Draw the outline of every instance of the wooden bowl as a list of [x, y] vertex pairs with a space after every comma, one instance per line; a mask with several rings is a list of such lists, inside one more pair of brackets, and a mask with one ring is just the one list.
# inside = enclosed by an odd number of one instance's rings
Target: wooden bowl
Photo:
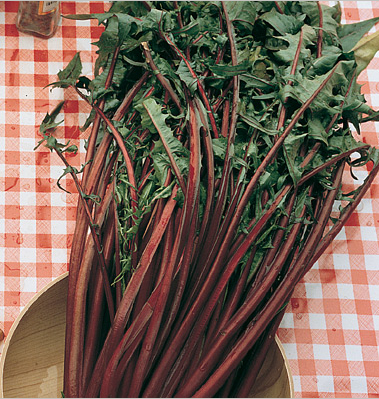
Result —
[[[14, 323], [6, 339], [0, 363], [0, 397], [13, 397], [24, 398], [37, 397], [62, 398], [65, 324], [66, 304], [68, 282], [67, 273], [65, 273], [36, 294], [20, 314]], [[278, 398], [293, 397], [293, 382], [288, 363], [283, 348], [277, 338], [275, 344], [270, 349], [255, 385], [252, 397], [280, 397]]]

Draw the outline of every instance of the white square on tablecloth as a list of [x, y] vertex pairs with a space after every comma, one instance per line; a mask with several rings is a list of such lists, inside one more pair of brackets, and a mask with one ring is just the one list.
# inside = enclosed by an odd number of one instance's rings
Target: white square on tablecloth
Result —
[[20, 119], [20, 126], [33, 126], [33, 128], [36, 124], [36, 116], [35, 112], [27, 112], [23, 111], [22, 113], [21, 111], [19, 115]]
[[362, 240], [365, 241], [376, 241], [378, 240], [378, 236], [376, 230], [377, 229], [373, 226], [361, 226], [360, 228]]
[[340, 240], [342, 241], [346, 241], [346, 234], [344, 226], [336, 236], [335, 239], [336, 241]]
[[337, 286], [338, 294], [338, 298], [341, 299], [354, 299], [355, 297], [354, 293], [353, 286], [352, 284], [344, 284], [338, 283]]
[[314, 299], [321, 299], [323, 298], [322, 285], [321, 283], [304, 283], [304, 284], [306, 290], [307, 298]]
[[20, 174], [21, 178], [25, 179], [27, 178], [34, 179], [36, 175], [36, 169], [35, 165], [29, 165], [21, 164], [20, 167]]
[[365, 262], [365, 266], [366, 270], [370, 270], [377, 271], [379, 270], [379, 255], [375, 255], [367, 254], [369, 255], [364, 255]]
[[[357, 180], [354, 180], [354, 184], [356, 185], [360, 185], [364, 183], [364, 181], [368, 175], [367, 171], [363, 170], [358, 170], [354, 171], [354, 173], [355, 177], [356, 175]], [[379, 100], [379, 94], [378, 96], [378, 102]]]
[[[2, 161], [0, 164], [0, 177], [4, 178], [5, 176], [5, 165]], [[5, 148], [5, 139], [4, 137], [0, 137], [0, 143], [1, 147], [0, 148]], [[4, 181], [1, 181], [2, 185], [4, 185]], [[2, 190], [3, 188], [4, 190], [4, 186], [0, 186]], [[1, 190], [0, 192], [2, 192]], [[3, 202], [2, 204], [4, 204]]]
[[[35, 63], [32, 61], [19, 61], [19, 69], [22, 74], [32, 74], [32, 76], [35, 72]], [[20, 94], [23, 88], [24, 87], [21, 87]], [[21, 98], [23, 98], [22, 96]]]
[[367, 394], [367, 381], [365, 376], [350, 376], [351, 387], [350, 390], [352, 394], [356, 394], [354, 393], [361, 394]]
[[379, 301], [379, 285], [369, 285], [370, 300], [373, 301]]
[[335, 392], [334, 387], [334, 381], [333, 376], [328, 375], [326, 376], [318, 375], [317, 378], [317, 387], [319, 392], [324, 392], [333, 393]]
[[48, 72], [51, 76], [52, 74], [56, 80], [58, 80], [57, 73], [62, 70], [64, 69], [64, 65], [63, 61], [59, 62], [55, 61], [52, 61], [48, 63]]
[[297, 348], [295, 343], [286, 343], [282, 342], [282, 345], [284, 349], [286, 356], [289, 359], [298, 359]]
[[67, 222], [64, 220], [51, 220], [51, 230], [52, 234], [67, 234]]
[[[363, 198], [360, 202], [360, 204], [364, 205], [362, 207], [361, 213], [371, 213], [372, 215], [373, 211], [372, 204], [372, 200], [369, 198]], [[377, 74], [377, 71], [376, 72]]]
[[37, 292], [37, 278], [33, 277], [20, 277], [20, 291], [23, 292]]
[[66, 249], [58, 248], [53, 248], [52, 247], [51, 252], [52, 263], [67, 263], [68, 259], [67, 258], [67, 251]]
[[62, 39], [56, 36], [48, 39], [47, 42], [48, 50], [62, 50]]
[[[23, 99], [30, 100], [34, 100], [35, 98], [35, 88], [32, 86], [25, 86], [19, 88], [19, 95], [20, 99], [25, 100]], [[34, 63], [32, 63], [33, 65], [34, 68]]]
[[313, 344], [313, 346], [314, 358], [320, 360], [329, 360], [331, 359], [330, 354], [329, 345], [321, 344]]
[[63, 174], [64, 166], [62, 162], [62, 165], [51, 165], [50, 168], [50, 177], [53, 179], [57, 179]]
[[[5, 68], [5, 62], [4, 60], [0, 60], [0, 72], [1, 74], [5, 74], [6, 73]], [[5, 98], [5, 87], [6, 86], [2, 85], [1, 90], [0, 98]], [[2, 41], [3, 42], [4, 41], [0, 39], [0, 45]], [[5, 47], [0, 47], [0, 48], [4, 48]]]
[[294, 324], [293, 315], [292, 313], [285, 313], [281, 322], [280, 327], [281, 328], [290, 328], [290, 329], [294, 328]]
[[[379, 103], [379, 94], [371, 93], [370, 94], [370, 95], [372, 103], [377, 104]], [[376, 71], [375, 71], [376, 73], [378, 72]]]
[[372, 315], [373, 320], [374, 328], [376, 331], [379, 331], [379, 315]]
[[309, 313], [309, 321], [310, 329], [315, 329], [313, 330], [321, 329], [326, 330], [326, 322], [325, 315], [321, 313], [319, 314], [313, 313]]
[[[34, 37], [30, 35], [20, 35], [18, 38], [18, 47], [21, 51], [23, 49], [27, 50], [30, 50], [35, 48], [34, 43]], [[36, 39], [39, 40], [41, 39]]]
[[342, 329], [345, 330], [359, 330], [359, 327], [358, 318], [356, 314], [341, 314], [342, 324]]
[[[5, 248], [1, 246], [0, 249], [0, 262], [2, 262], [2, 264], [5, 260]], [[1, 276], [0, 276], [0, 281], [5, 277]], [[3, 284], [4, 286], [4, 281]]]
[[331, 256], [333, 256], [333, 261], [334, 269], [345, 270], [350, 269], [350, 265], [349, 256], [348, 254], [341, 254], [335, 253]]
[[[78, 122], [79, 126], [83, 127], [89, 115], [88, 113], [81, 113], [79, 115]], [[80, 139], [80, 143], [83, 143], [83, 145], [80, 145], [80, 150], [78, 151], [82, 154], [85, 154], [86, 150], [85, 152], [84, 144], [85, 140], [84, 139]]]
[[82, 63], [83, 69], [83, 75], [85, 75], [89, 77], [93, 76], [94, 70], [94, 64], [89, 62], [84, 62]]
[[302, 389], [300, 376], [298, 375], [293, 375], [294, 391], [297, 392], [301, 392]]
[[36, 146], [38, 141], [36, 138], [26, 137], [21, 137], [19, 141], [20, 151], [21, 152], [25, 152], [25, 151], [34, 153], [34, 149]]
[[[87, 37], [88, 38], [76, 38], [76, 47], [77, 51], [88, 51], [88, 49], [92, 47], [91, 42], [92, 41], [91, 39]], [[89, 71], [84, 71], [83, 69], [83, 75], [91, 74], [92, 73], [92, 69]]]
[[[67, 194], [63, 191], [61, 190], [58, 191], [60, 192], [54, 192], [50, 193], [51, 203], [52, 204], [57, 207], [61, 206], [65, 207], [67, 204], [64, 200]], [[56, 181], [54, 180], [52, 184], [56, 185]]]
[[[49, 100], [52, 101], [57, 101], [57, 103], [52, 106], [53, 109], [54, 107], [54, 106], [58, 105], [58, 102], [64, 99], [64, 89], [60, 88], [49, 88], [44, 90], [49, 90]], [[59, 80], [57, 79], [53, 79], [51, 83], [56, 80]], [[63, 118], [59, 117], [60, 118], [56, 120], [60, 120]]]
[[22, 191], [24, 192], [20, 192], [20, 206], [36, 206], [36, 194], [35, 192], [27, 191]]
[[20, 262], [23, 263], [36, 263], [36, 249], [34, 248], [24, 248], [22, 247], [19, 249], [20, 253]]
[[372, 9], [373, 5], [371, 1], [359, 1], [359, 9]]
[[362, 351], [362, 347], [359, 345], [345, 345], [346, 353], [346, 359], [349, 361], [363, 361]]
[[370, 68], [367, 68], [366, 70], [368, 78], [368, 79], [370, 82], [374, 82], [378, 80], [378, 75], [377, 71]]
[[20, 233], [23, 234], [36, 234], [36, 220], [22, 219], [20, 219]]

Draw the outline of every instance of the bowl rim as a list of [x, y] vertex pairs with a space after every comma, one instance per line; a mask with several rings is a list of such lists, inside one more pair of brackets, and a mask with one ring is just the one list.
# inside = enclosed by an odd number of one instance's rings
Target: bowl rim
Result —
[[57, 277], [47, 284], [39, 291], [33, 295], [33, 296], [23, 308], [14, 321], [6, 337], [0, 359], [0, 397], [4, 399], [4, 388], [3, 384], [4, 376], [4, 370], [6, 358], [7, 353], [13, 336], [16, 330], [22, 319], [26, 313], [40, 297], [44, 293], [60, 281], [64, 279], [68, 276], [68, 271], [64, 272], [64, 273]]
[[[24, 307], [14, 321], [6, 337], [0, 359], [0, 397], [4, 398], [3, 384], [4, 376], [4, 370], [6, 358], [7, 353], [13, 336], [16, 330], [22, 319], [26, 313], [40, 297], [42, 295], [53, 286], [62, 280], [68, 277], [69, 272], [68, 270], [54, 279], [42, 288], [41, 290], [34, 294], [34, 295]], [[289, 362], [285, 352], [285, 350], [277, 334], [275, 334], [275, 342], [281, 354], [288, 379], [289, 387], [290, 398], [294, 398], [294, 385], [293, 378]]]
[[277, 334], [275, 334], [275, 340], [278, 348], [281, 353], [284, 363], [284, 365], [288, 379], [289, 384], [290, 398], [294, 398], [294, 384], [293, 377], [291, 369], [288, 358], [287, 358], [284, 347]]

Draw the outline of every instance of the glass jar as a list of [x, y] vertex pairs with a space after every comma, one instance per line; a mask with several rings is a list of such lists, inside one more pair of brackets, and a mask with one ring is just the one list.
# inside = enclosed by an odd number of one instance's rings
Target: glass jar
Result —
[[39, 37], [47, 39], [55, 34], [60, 18], [59, 1], [20, 1], [16, 21], [16, 26], [19, 31]]

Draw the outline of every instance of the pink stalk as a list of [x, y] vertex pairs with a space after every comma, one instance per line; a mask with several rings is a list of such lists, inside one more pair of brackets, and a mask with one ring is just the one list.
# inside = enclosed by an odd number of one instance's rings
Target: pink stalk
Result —
[[[209, 317], [221, 293], [234, 270], [249, 247], [255, 239], [280, 202], [288, 192], [290, 188], [285, 188], [276, 199], [270, 208], [262, 217], [255, 227], [250, 233], [235, 255], [229, 262], [221, 276], [217, 287], [213, 289], [211, 297], [209, 299], [210, 287], [214, 285], [212, 275], [208, 278], [191, 308], [187, 316], [182, 322], [177, 334], [173, 338], [170, 345], [165, 352], [153, 374], [144, 394], [148, 397], [154, 396], [155, 392], [159, 392], [158, 386], [163, 380], [167, 383], [167, 375], [171, 366], [177, 357], [179, 352], [183, 345], [196, 319], [196, 324], [190, 338], [190, 343], [184, 349], [187, 353], [186, 360], [191, 359], [189, 355], [193, 348], [195, 342], [203, 331]], [[205, 308], [201, 310], [204, 305], [206, 303]], [[220, 262], [219, 257], [216, 262]]]
[[[311, 234], [299, 256], [292, 262], [293, 264], [288, 271], [285, 278], [279, 286], [264, 308], [251, 324], [250, 332], [239, 339], [220, 365], [197, 392], [192, 396], [197, 397], [209, 397], [215, 394], [230, 371], [234, 369], [256, 341], [256, 340], [266, 327], [269, 321], [270, 315], [274, 314], [278, 311], [293, 288], [299, 280], [304, 274], [304, 262], [308, 260], [311, 255], [316, 243], [317, 243], [327, 220], [327, 210], [333, 197], [335, 198], [338, 190], [331, 190], [328, 196], [325, 212], [323, 214], [323, 219], [320, 225], [315, 225], [315, 234]], [[343, 167], [339, 167], [338, 171], [335, 176], [334, 182], [337, 186], [342, 176]], [[235, 322], [230, 321], [228, 328], [235, 327]], [[224, 331], [223, 335], [219, 342], [223, 340], [226, 335]], [[200, 366], [204, 371], [204, 364]], [[208, 358], [212, 358], [210, 352]]]
[[154, 231], [140, 259], [138, 267], [129, 281], [115, 316], [113, 325], [109, 333], [101, 353], [95, 366], [90, 383], [86, 392], [86, 396], [93, 397], [97, 396], [98, 391], [100, 387], [100, 382], [102, 374], [110, 357], [117, 346], [123, 334], [123, 331], [127, 323], [132, 306], [140, 288], [144, 277], [151, 264], [152, 260], [161, 241], [174, 209], [176, 205], [175, 197], [179, 188], [176, 185], [172, 194], [166, 204], [159, 224]]
[[322, 49], [323, 31], [323, 15], [321, 3], [318, 0], [317, 3], [319, 14], [319, 28], [318, 32], [317, 49], [317, 56], [318, 58], [322, 56]]
[[[147, 333], [144, 344], [141, 350], [129, 394], [130, 397], [137, 397], [142, 387], [143, 379], [146, 370], [152, 353], [151, 349], [156, 339], [171, 285], [173, 273], [180, 254], [180, 249], [183, 245], [183, 241], [188, 238], [188, 232], [185, 231], [186, 226], [191, 225], [200, 185], [200, 136], [198, 118], [195, 106], [191, 100], [189, 102], [189, 113], [190, 117], [188, 125], [188, 129], [190, 134], [190, 161], [189, 174], [186, 192], [187, 193], [184, 205], [184, 210], [179, 231], [175, 240], [171, 258], [164, 277], [162, 285], [162, 292], [158, 300], [158, 307], [153, 314], [153, 318]], [[188, 242], [184, 243], [188, 246]]]

